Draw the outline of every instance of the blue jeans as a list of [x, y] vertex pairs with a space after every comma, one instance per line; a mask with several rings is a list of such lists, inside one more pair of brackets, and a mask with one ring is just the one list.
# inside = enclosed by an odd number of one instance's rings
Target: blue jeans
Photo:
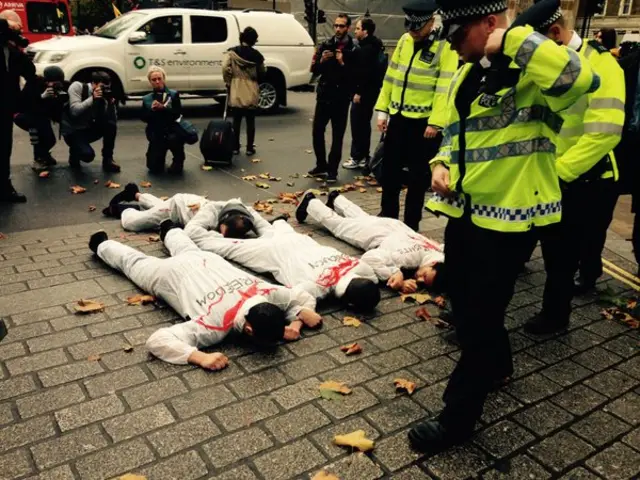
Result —
[[91, 128], [80, 130], [64, 136], [64, 140], [70, 148], [69, 159], [70, 164], [82, 162], [89, 163], [93, 161], [95, 157], [95, 151], [90, 144], [102, 138], [103, 140], [102, 157], [103, 161], [112, 161], [117, 133], [117, 124], [106, 123], [102, 124], [94, 124]]

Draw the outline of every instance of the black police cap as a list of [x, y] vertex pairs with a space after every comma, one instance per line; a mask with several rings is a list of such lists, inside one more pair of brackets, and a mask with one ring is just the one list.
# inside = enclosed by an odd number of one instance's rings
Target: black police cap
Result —
[[452, 22], [457, 23], [462, 20], [467, 19], [471, 19], [487, 15], [506, 11], [508, 7], [507, 0], [435, 0], [440, 8], [439, 12], [441, 15], [443, 22]]
[[405, 14], [405, 29], [414, 31], [422, 29], [432, 18], [438, 6], [435, 0], [413, 0], [403, 6], [403, 10]]
[[561, 0], [537, 0], [533, 5], [519, 15], [512, 24], [512, 26], [520, 26], [529, 25], [539, 31], [544, 31], [550, 27], [554, 23], [562, 17]]

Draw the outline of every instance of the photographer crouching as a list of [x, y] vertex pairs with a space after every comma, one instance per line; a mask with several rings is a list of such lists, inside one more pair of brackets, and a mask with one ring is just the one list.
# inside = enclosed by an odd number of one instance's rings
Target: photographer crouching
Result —
[[95, 157], [95, 152], [91, 146], [93, 142], [103, 138], [102, 159], [102, 167], [105, 172], [118, 173], [122, 169], [114, 162], [113, 154], [117, 132], [117, 109], [116, 100], [111, 89], [111, 79], [108, 73], [101, 71], [92, 72], [91, 83], [73, 82], [68, 91], [69, 98], [68, 107], [64, 109], [61, 125], [61, 133], [70, 150], [69, 157], [69, 163], [72, 168], [79, 168], [81, 163], [91, 163]]
[[44, 70], [44, 77], [37, 76], [29, 80], [22, 91], [18, 114], [14, 118], [15, 125], [29, 133], [34, 154], [32, 168], [37, 174], [57, 164], [56, 160], [52, 156], [50, 151], [56, 143], [56, 139], [51, 122], [61, 123], [62, 114], [68, 99], [68, 84], [64, 79], [64, 73], [60, 67], [50, 66]]
[[35, 66], [21, 49], [28, 45], [28, 41], [20, 35], [22, 27], [20, 18], [13, 10], [6, 10], [0, 13], [0, 91], [2, 95], [0, 102], [0, 202], [21, 203], [26, 202], [26, 197], [15, 190], [11, 181], [10, 172], [10, 161], [13, 143], [13, 118], [17, 105], [17, 100], [20, 95], [20, 76], [29, 82], [35, 75]]

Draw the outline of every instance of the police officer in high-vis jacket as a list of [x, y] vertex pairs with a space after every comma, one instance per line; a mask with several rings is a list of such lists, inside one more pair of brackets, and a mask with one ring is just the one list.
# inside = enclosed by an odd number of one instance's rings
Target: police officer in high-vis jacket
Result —
[[405, 15], [405, 26], [408, 32], [401, 37], [391, 59], [375, 109], [378, 111], [378, 128], [386, 133], [384, 156], [381, 182], [383, 186], [380, 215], [397, 219], [399, 215], [399, 199], [402, 186], [402, 171], [405, 166], [409, 168], [408, 185], [404, 216], [404, 222], [417, 232], [422, 215], [425, 195], [430, 183], [429, 161], [437, 153], [446, 116], [446, 92], [458, 65], [458, 56], [450, 50], [446, 42], [437, 40], [439, 30], [434, 30], [434, 13], [437, 8], [435, 0], [413, 0], [403, 8]]
[[543, 310], [525, 325], [525, 331], [534, 334], [546, 334], [565, 329], [569, 323], [570, 309], [564, 306], [569, 305], [574, 293], [583, 293], [594, 287], [596, 281], [603, 271], [601, 257], [618, 196], [617, 180], [618, 170], [613, 150], [620, 141], [625, 119], [625, 81], [624, 74], [617, 61], [608, 50], [595, 40], [589, 41], [583, 40], [565, 24], [559, 0], [542, 0], [536, 3], [537, 15], [527, 22], [538, 31], [580, 56], [582, 62], [587, 63], [600, 78], [600, 86], [596, 91], [585, 96], [578, 102], [561, 114], [564, 121], [557, 145], [556, 167], [561, 184], [563, 209], [562, 220], [563, 240], [566, 244], [566, 254], [561, 257], [568, 267], [548, 273], [548, 282], [554, 282], [554, 272], [565, 271], [572, 277], [579, 268], [580, 274], [574, 288], [563, 290], [545, 288]]
[[462, 354], [451, 376], [443, 397], [445, 406], [438, 417], [414, 427], [408, 436], [417, 449], [433, 451], [464, 441], [472, 435], [476, 421], [480, 418], [488, 392], [513, 372], [509, 339], [504, 324], [505, 310], [513, 294], [516, 278], [531, 239], [549, 234], [561, 220], [561, 191], [555, 167], [555, 141], [560, 125], [557, 112], [568, 108], [598, 85], [598, 77], [574, 54], [525, 25], [508, 29], [507, 0], [438, 0], [444, 25], [443, 34], [466, 63], [455, 75], [449, 90], [443, 144], [438, 154], [432, 161], [432, 187], [437, 194], [427, 206], [450, 217], [445, 233], [445, 255], [447, 259], [450, 297]]

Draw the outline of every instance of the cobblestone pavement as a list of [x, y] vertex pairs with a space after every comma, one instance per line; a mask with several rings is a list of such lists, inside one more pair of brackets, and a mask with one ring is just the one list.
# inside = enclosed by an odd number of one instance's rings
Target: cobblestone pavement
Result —
[[[345, 312], [326, 305], [324, 327], [272, 353], [254, 353], [245, 345], [226, 344], [220, 349], [231, 358], [230, 367], [215, 374], [187, 366], [174, 366], [149, 358], [143, 345], [150, 332], [179, 320], [171, 309], [126, 305], [126, 297], [137, 291], [130, 282], [93, 259], [86, 245], [89, 234], [100, 228], [152, 255], [165, 256], [162, 244], [149, 242], [148, 235], [124, 235], [115, 221], [10, 234], [0, 242], [0, 310], [10, 332], [0, 344], [0, 479], [109, 479], [130, 472], [161, 480], [224, 479], [230, 480], [308, 478], [324, 467], [344, 480], [444, 478], [577, 479], [628, 479], [640, 472], [640, 358], [637, 332], [602, 318], [594, 297], [578, 298], [569, 333], [544, 340], [524, 335], [520, 326], [539, 306], [545, 276], [538, 252], [519, 281], [507, 317], [516, 364], [515, 382], [490, 397], [478, 435], [468, 444], [428, 458], [411, 451], [405, 435], [411, 425], [441, 408], [441, 393], [459, 352], [446, 338], [447, 333], [415, 318], [416, 305], [403, 304], [398, 297], [387, 291], [375, 315], [358, 328], [341, 326]], [[332, 444], [333, 435], [351, 432], [361, 428], [377, 443], [371, 455], [353, 454]], [[326, 379], [347, 382], [354, 391], [341, 402], [319, 399], [317, 384]], [[635, 273], [627, 241], [612, 235], [606, 257], [621, 267]], [[81, 298], [98, 299], [107, 305], [105, 312], [86, 316], [73, 315], [72, 305]], [[425, 234], [442, 240], [444, 220], [428, 217], [422, 223]], [[335, 245], [349, 254], [357, 251], [310, 226], [303, 227], [322, 243]], [[416, 381], [418, 388], [412, 396], [395, 392], [392, 382], [398, 376]], [[378, 198], [371, 194], [351, 194], [364, 208], [375, 213]], [[362, 355], [346, 357], [337, 347], [356, 340], [364, 347]], [[604, 277], [600, 285], [622, 293], [625, 285]]]

